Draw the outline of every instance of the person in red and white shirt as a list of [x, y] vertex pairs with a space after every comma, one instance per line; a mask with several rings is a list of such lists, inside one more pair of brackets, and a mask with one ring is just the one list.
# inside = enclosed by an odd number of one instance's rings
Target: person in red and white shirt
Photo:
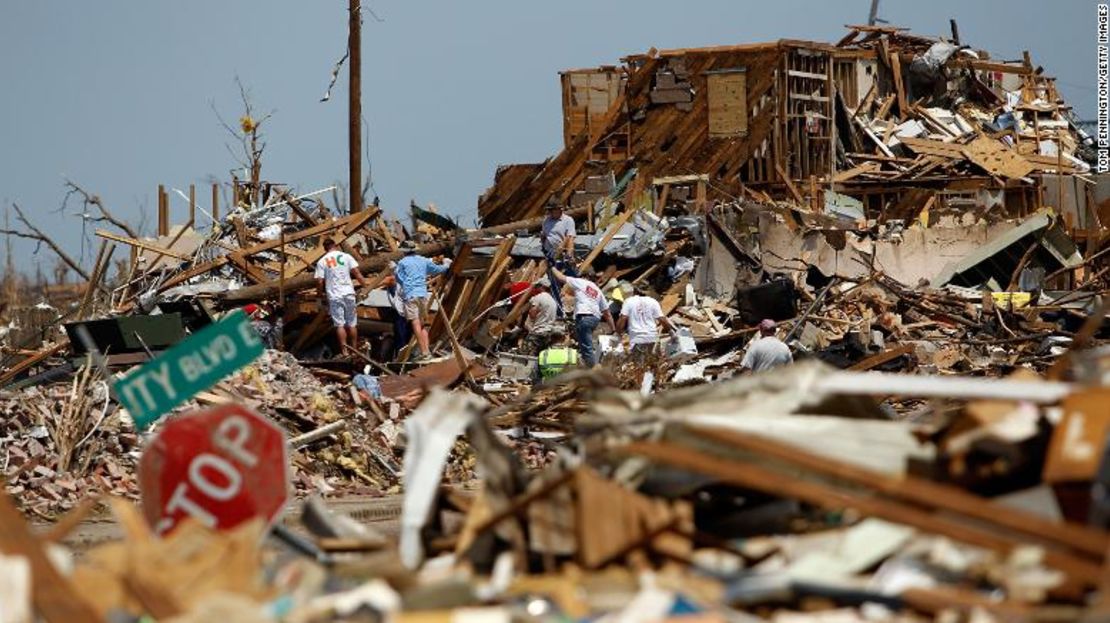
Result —
[[616, 326], [609, 310], [609, 303], [598, 285], [586, 277], [570, 277], [557, 268], [552, 267], [551, 272], [559, 284], [570, 287], [574, 294], [575, 331], [580, 358], [585, 366], [592, 367], [598, 363], [593, 340], [594, 331], [602, 319], [606, 321], [612, 332], [616, 334]]

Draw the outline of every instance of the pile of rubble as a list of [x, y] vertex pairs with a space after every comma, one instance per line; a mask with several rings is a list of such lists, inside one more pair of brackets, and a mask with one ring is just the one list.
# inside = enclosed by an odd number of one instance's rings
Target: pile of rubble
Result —
[[[329, 621], [391, 616], [395, 620], [557, 620], [610, 617], [614, 620], [774, 620], [778, 621], [1079, 620], [1105, 612], [1104, 560], [1110, 536], [1102, 529], [1108, 510], [1098, 458], [1076, 453], [1076, 434], [1090, 440], [1107, 431], [1104, 409], [1106, 390], [1024, 376], [1003, 380], [840, 372], [813, 361], [771, 374], [655, 393], [620, 391], [595, 375], [542, 391], [574, 392], [585, 402], [568, 444], [559, 444], [545, 466], [537, 469], [501, 439], [515, 436], [489, 427], [507, 412], [466, 390], [433, 390], [404, 424], [419, 444], [406, 448], [405, 499], [397, 538], [325, 511], [317, 500], [305, 503], [295, 540], [261, 541], [267, 527], [254, 521], [220, 534], [188, 522], [166, 537], [153, 536], [132, 504], [111, 502], [126, 538], [85, 551], [66, 575], [35, 572], [34, 587], [12, 603], [58, 621], [81, 612], [90, 621], [146, 613], [165, 620]], [[0, 547], [38, 569], [47, 561], [44, 547], [6, 501], [0, 500]], [[460, 442], [470, 447], [480, 476], [475, 490], [439, 485]], [[894, 420], [886, 414], [874, 395], [928, 399], [917, 418]], [[60, 543], [88, 509], [86, 504], [42, 539]], [[2, 565], [9, 587], [19, 571]]]

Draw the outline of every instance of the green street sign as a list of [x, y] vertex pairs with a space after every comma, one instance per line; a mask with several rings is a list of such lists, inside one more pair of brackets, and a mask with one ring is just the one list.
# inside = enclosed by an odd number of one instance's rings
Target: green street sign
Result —
[[118, 399], [130, 414], [138, 430], [143, 430], [176, 406], [214, 385], [226, 376], [249, 364], [263, 352], [265, 347], [243, 311], [236, 310], [167, 350], [162, 355], [114, 382], [113, 386]]

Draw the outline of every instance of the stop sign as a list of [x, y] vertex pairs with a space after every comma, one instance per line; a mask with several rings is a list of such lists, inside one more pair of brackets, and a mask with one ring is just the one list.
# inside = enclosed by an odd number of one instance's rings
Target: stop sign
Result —
[[191, 517], [212, 529], [228, 529], [255, 517], [274, 518], [286, 502], [289, 478], [286, 444], [282, 429], [242, 405], [227, 405], [169, 420], [144, 450], [139, 467], [139, 478], [144, 516], [159, 535], [169, 533], [184, 517]]

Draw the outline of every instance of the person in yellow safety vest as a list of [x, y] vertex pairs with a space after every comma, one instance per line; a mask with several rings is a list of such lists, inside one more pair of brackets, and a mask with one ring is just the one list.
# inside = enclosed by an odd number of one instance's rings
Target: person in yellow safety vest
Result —
[[536, 366], [533, 375], [533, 380], [537, 383], [551, 379], [568, 370], [578, 367], [579, 359], [578, 350], [568, 344], [566, 329], [559, 324], [551, 331], [551, 340], [550, 345], [539, 353]]

